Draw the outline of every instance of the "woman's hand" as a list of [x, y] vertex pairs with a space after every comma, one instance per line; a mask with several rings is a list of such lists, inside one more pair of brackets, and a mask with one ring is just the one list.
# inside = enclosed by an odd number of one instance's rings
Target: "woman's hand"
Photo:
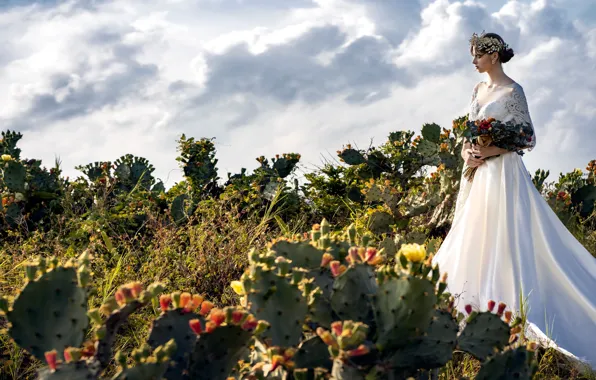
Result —
[[489, 157], [498, 155], [507, 152], [507, 150], [494, 146], [483, 147], [476, 144], [472, 144], [471, 150], [472, 154], [478, 157], [482, 160], [483, 160]]
[[476, 167], [481, 165], [485, 162], [483, 161], [485, 160], [474, 157], [473, 149], [471, 148], [467, 148], [466, 150], [465, 148], [462, 156], [467, 167]]

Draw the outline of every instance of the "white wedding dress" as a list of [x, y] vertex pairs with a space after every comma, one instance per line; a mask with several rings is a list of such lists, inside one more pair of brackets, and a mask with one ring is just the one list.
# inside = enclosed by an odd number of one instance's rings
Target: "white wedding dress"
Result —
[[[457, 309], [463, 312], [466, 303], [486, 311], [488, 301], [504, 302], [514, 314], [520, 311], [520, 294], [526, 303], [528, 321], [527, 336], [586, 362], [596, 369], [596, 260], [575, 238], [562, 223], [535, 187], [520, 155], [512, 151], [486, 160], [477, 170], [472, 183], [462, 176], [452, 226], [432, 262], [440, 264], [440, 271], [448, 273], [448, 290], [456, 297]], [[481, 106], [476, 97], [478, 86], [474, 90], [470, 107], [470, 121], [493, 117], [498, 120], [532, 123], [522, 87], [514, 82], [500, 96]], [[535, 136], [529, 150], [536, 144]]]

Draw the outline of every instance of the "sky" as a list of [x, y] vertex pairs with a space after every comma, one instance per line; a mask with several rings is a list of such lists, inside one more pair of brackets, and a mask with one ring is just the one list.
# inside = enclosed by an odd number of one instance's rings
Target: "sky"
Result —
[[73, 178], [82, 174], [74, 167], [96, 161], [113, 161], [127, 153], [147, 158], [155, 167], [154, 175], [169, 187], [181, 180], [176, 140], [181, 136], [215, 138], [220, 176], [258, 167], [257, 157], [293, 152], [302, 154], [300, 173], [307, 172], [336, 157], [336, 150], [349, 143], [360, 148], [382, 144], [393, 130], [419, 130], [424, 123], [436, 123], [449, 129], [452, 120], [467, 113], [473, 86], [488, 77], [475, 71], [467, 42], [474, 32], [490, 31], [500, 34], [515, 51], [515, 57], [504, 66], [505, 72], [524, 88], [537, 137], [537, 147], [522, 158], [531, 174], [538, 168], [551, 170], [550, 180], [556, 180], [560, 173], [583, 167], [596, 156], [596, 2], [584, 0], [235, 0], [0, 0], [0, 130], [15, 130], [24, 133], [20, 145], [24, 157], [41, 159], [50, 168], [57, 157], [62, 163], [64, 174]]

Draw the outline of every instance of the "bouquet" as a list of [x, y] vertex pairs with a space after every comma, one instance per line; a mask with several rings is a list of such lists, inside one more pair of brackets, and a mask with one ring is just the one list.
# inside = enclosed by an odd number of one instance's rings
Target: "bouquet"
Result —
[[[531, 125], [523, 124], [516, 124], [512, 122], [501, 122], [493, 118], [474, 121], [467, 121], [464, 128], [463, 137], [469, 142], [484, 147], [491, 146], [496, 146], [503, 149], [516, 152], [520, 155], [524, 154], [522, 149], [529, 147], [534, 135], [533, 129]], [[473, 180], [477, 167], [469, 168], [464, 169], [464, 177], [470, 182]], [[499, 157], [498, 155], [487, 158]]]

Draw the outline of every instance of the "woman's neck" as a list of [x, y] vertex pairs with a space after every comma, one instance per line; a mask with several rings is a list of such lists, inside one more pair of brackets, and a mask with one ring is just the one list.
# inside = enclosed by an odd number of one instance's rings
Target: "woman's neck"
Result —
[[492, 70], [486, 72], [489, 77], [488, 86], [494, 85], [502, 85], [511, 83], [511, 79], [505, 74], [501, 66], [499, 65], [495, 65]]

